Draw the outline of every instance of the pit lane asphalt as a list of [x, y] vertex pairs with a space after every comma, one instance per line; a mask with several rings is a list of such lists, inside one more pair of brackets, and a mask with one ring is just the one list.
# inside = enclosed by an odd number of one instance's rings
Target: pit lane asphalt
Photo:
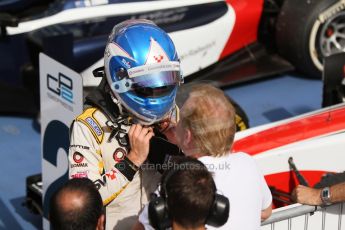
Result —
[[[41, 172], [40, 141], [40, 134], [34, 128], [34, 121], [29, 118], [0, 116], [0, 155], [2, 160], [0, 162], [0, 229], [41, 229], [41, 217], [30, 213], [26, 208], [22, 206], [25, 196], [25, 180], [27, 176]], [[305, 113], [321, 108], [322, 84], [321, 80], [305, 78], [294, 74], [283, 75], [247, 83], [228, 88], [224, 91], [233, 98], [244, 110], [248, 115], [251, 127], [260, 125]]]

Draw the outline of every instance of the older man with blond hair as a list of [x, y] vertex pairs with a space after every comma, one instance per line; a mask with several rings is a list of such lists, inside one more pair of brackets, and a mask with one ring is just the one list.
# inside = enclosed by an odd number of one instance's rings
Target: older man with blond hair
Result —
[[[231, 153], [231, 148], [233, 143], [235, 132], [235, 111], [229, 100], [222, 90], [208, 84], [195, 84], [191, 85], [186, 85], [180, 92], [178, 98], [183, 98], [180, 113], [180, 119], [176, 126], [171, 129], [167, 134], [169, 140], [177, 144], [183, 151], [186, 156], [197, 158], [207, 166], [209, 171], [213, 172], [215, 183], [219, 192], [229, 198], [230, 202], [230, 210], [228, 222], [220, 229], [235, 229], [250, 230], [259, 229], [261, 221], [268, 218], [271, 214], [272, 196], [265, 180], [261, 172], [253, 158], [245, 153]], [[144, 209], [139, 218], [141, 225], [141, 229], [152, 229], [149, 223], [148, 218], [147, 209]]]

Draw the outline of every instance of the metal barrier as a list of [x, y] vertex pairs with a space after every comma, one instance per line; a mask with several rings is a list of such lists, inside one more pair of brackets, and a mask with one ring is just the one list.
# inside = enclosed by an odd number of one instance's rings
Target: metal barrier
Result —
[[299, 204], [295, 204], [287, 206], [273, 210], [272, 216], [262, 223], [261, 230], [345, 230], [345, 210], [344, 203], [338, 203], [326, 207], [314, 206], [303, 205]]

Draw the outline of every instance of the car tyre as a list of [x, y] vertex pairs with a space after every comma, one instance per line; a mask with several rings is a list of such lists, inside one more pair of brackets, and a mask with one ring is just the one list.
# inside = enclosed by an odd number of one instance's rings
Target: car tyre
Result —
[[249, 120], [244, 110], [233, 100], [229, 98], [229, 99], [232, 104], [234, 108], [236, 113], [235, 117], [236, 125], [236, 131], [242, 131], [248, 129], [250, 127], [249, 124]]
[[285, 0], [277, 20], [276, 29], [276, 42], [279, 53], [288, 60], [300, 71], [311, 77], [320, 77], [323, 69], [323, 57], [340, 52], [344, 52], [345, 46], [345, 3], [337, 0]]

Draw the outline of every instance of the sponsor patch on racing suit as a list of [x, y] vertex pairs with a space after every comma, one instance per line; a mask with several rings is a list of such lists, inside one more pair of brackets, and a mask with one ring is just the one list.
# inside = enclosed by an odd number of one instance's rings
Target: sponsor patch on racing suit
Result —
[[[137, 168], [126, 156], [129, 151], [129, 144], [121, 141], [119, 142], [116, 137], [111, 138], [111, 130], [108, 125], [110, 120], [102, 111], [95, 107], [92, 107], [85, 110], [80, 116], [76, 118], [71, 127], [71, 132], [69, 154], [69, 178], [77, 178], [86, 177], [93, 181], [101, 195], [105, 207], [106, 205], [106, 229], [129, 229], [136, 222], [138, 213], [148, 201], [150, 195], [155, 189], [160, 179], [160, 174], [154, 170], [146, 170]], [[128, 131], [131, 126], [121, 124], [121, 129]]]

